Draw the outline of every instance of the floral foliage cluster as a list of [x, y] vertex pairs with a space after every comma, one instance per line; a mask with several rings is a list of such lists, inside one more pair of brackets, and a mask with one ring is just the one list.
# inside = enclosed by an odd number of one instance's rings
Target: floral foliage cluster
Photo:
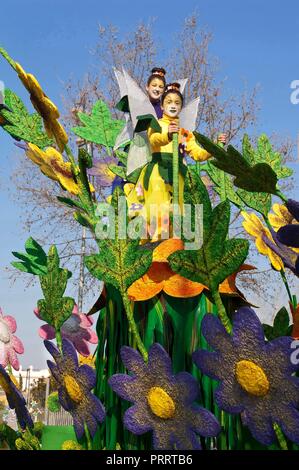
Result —
[[[172, 237], [154, 244], [138, 237], [123, 236], [118, 219], [124, 183], [141, 195], [136, 172], [128, 176], [126, 170], [128, 155], [127, 146], [117, 148], [116, 142], [125, 125], [124, 121], [112, 118], [110, 110], [102, 100], [94, 105], [90, 114], [77, 113], [82, 125], [71, 130], [93, 146], [95, 157], [81, 147], [76, 157], [68, 144], [68, 134], [59, 122], [59, 110], [45, 93], [35, 77], [24, 69], [0, 47], [0, 53], [15, 71], [28, 92], [35, 111], [32, 115], [14, 91], [5, 89], [0, 113], [0, 124], [44, 175], [66, 193], [57, 199], [72, 211], [77, 222], [91, 231], [99, 252], [85, 256], [85, 267], [97, 279], [104, 282], [102, 294], [89, 313], [99, 312], [95, 333], [91, 316], [80, 312], [73, 298], [65, 295], [71, 272], [61, 266], [57, 248], [53, 244], [47, 253], [32, 237], [26, 241], [24, 253], [14, 252], [16, 269], [38, 277], [43, 295], [33, 312], [43, 322], [39, 334], [52, 358], [47, 362], [56, 390], [48, 399], [49, 410], [54, 412], [62, 408], [72, 416], [76, 440], [65, 439], [63, 450], [104, 449], [243, 449], [266, 448], [297, 449], [299, 445], [299, 363], [294, 358], [294, 339], [299, 338], [299, 305], [289, 286], [288, 276], [299, 276], [299, 203], [285, 196], [279, 186], [279, 180], [290, 176], [292, 171], [282, 165], [281, 155], [274, 151], [267, 137], [261, 135], [255, 149], [245, 134], [240, 152], [230, 144], [226, 149], [195, 132], [196, 140], [212, 157], [206, 165], [187, 165], [184, 186], [184, 202], [194, 207], [201, 203], [203, 211], [203, 234], [200, 248], [187, 250], [183, 239]], [[18, 354], [25, 352], [22, 343], [15, 335], [17, 322], [0, 310], [0, 386], [6, 396], [8, 406], [15, 411], [19, 428], [14, 432], [6, 423], [0, 426], [0, 440], [14, 450], [43, 450], [43, 432], [33, 421], [12, 369], [19, 370]], [[240, 272], [255, 270], [246, 261], [249, 249], [249, 239], [230, 237], [231, 212], [235, 207], [242, 212], [244, 230], [254, 239], [257, 250], [267, 258], [286, 288], [290, 306], [277, 312], [273, 326], [262, 325], [256, 313], [235, 282]], [[97, 224], [104, 222], [96, 208], [101, 196], [112, 185], [114, 189], [105, 202], [115, 214], [113, 237], [97, 237]], [[217, 206], [211, 204], [211, 185], [218, 198]], [[129, 209], [125, 207], [125, 221], [129, 220]], [[92, 359], [90, 345], [97, 345]], [[294, 323], [289, 325], [290, 312]]]

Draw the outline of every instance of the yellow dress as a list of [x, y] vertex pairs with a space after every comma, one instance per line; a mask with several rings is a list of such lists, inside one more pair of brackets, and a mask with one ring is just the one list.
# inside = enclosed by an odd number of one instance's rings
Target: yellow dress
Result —
[[[153, 226], [149, 231], [152, 242], [158, 240], [169, 225], [169, 213], [171, 213], [172, 195], [172, 162], [173, 142], [169, 139], [168, 132], [168, 127], [171, 122], [179, 123], [179, 118], [173, 119], [164, 114], [163, 117], [158, 121], [161, 128], [160, 133], [149, 127], [148, 136], [152, 154], [152, 161], [147, 164], [143, 168], [135, 185], [126, 185], [125, 190], [129, 211], [130, 218], [142, 215], [146, 220], [149, 228], [150, 222], [154, 218]], [[197, 144], [193, 133], [180, 129], [179, 138], [179, 149], [184, 145], [184, 152], [196, 161], [204, 161], [210, 158], [210, 154]], [[187, 167], [180, 156], [179, 189], [179, 202], [182, 211], [183, 204], [184, 184], [184, 177]]]

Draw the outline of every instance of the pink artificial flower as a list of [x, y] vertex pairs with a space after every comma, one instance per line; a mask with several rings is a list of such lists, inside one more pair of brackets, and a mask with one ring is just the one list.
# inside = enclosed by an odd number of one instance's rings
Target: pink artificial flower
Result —
[[[71, 341], [78, 352], [79, 353], [84, 356], [89, 356], [90, 352], [88, 343], [97, 344], [98, 340], [96, 333], [91, 328], [93, 321], [92, 319], [84, 314], [78, 312], [78, 308], [75, 304], [71, 317], [61, 326], [61, 332], [62, 338], [65, 338]], [[55, 329], [51, 325], [45, 324], [40, 327], [39, 332], [40, 337], [47, 340], [51, 340], [55, 338]], [[41, 320], [38, 309], [34, 309], [35, 315]]]
[[15, 370], [19, 370], [20, 365], [16, 353], [20, 354], [24, 354], [24, 348], [22, 343], [20, 339], [16, 337], [13, 333], [16, 333], [17, 325], [15, 319], [11, 316], [4, 316], [1, 307], [0, 310], [0, 363], [4, 368], [10, 364]]

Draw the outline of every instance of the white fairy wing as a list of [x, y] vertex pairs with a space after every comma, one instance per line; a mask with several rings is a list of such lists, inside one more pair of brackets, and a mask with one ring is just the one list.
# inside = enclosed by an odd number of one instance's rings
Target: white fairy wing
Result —
[[122, 71], [117, 70], [116, 68], [113, 68], [114, 73], [119, 87], [120, 95], [120, 99], [127, 95], [127, 89], [126, 80], [124, 76]]
[[189, 103], [184, 107], [180, 113], [179, 119], [179, 123], [180, 127], [181, 127], [190, 131], [191, 131], [195, 130], [198, 111], [199, 101], [200, 103], [200, 99], [199, 97]]
[[125, 114], [126, 124], [122, 130], [118, 135], [116, 139], [115, 144], [113, 148], [113, 150], [117, 150], [119, 148], [126, 145], [132, 140], [133, 136], [133, 130], [132, 123], [128, 114], [126, 112]]
[[151, 155], [149, 147], [147, 143], [146, 132], [144, 133], [139, 133], [135, 135], [130, 145], [130, 148], [128, 153], [127, 162], [127, 170], [126, 172], [128, 176], [134, 171], [139, 168], [141, 168], [145, 165], [150, 161]]
[[125, 69], [123, 69], [123, 76], [125, 77], [130, 111], [133, 127], [135, 129], [137, 122], [137, 116], [142, 115], [149, 114], [156, 115], [155, 110], [153, 106], [150, 102], [148, 97], [143, 91], [134, 79], [127, 73]]
[[182, 94], [183, 96], [185, 89], [186, 85], [188, 81], [188, 78], [183, 79], [177, 80], [177, 83], [181, 84], [180, 85], [180, 91]]

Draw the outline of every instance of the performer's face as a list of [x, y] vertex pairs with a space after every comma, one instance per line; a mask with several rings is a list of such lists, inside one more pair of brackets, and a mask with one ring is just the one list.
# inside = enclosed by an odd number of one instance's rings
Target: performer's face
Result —
[[148, 94], [150, 99], [157, 101], [160, 99], [163, 93], [165, 88], [164, 84], [162, 80], [158, 78], [154, 78], [146, 88]]
[[162, 108], [165, 114], [170, 117], [175, 118], [178, 116], [181, 110], [182, 106], [182, 101], [180, 97], [180, 96], [175, 93], [169, 93], [165, 98], [162, 104]]

